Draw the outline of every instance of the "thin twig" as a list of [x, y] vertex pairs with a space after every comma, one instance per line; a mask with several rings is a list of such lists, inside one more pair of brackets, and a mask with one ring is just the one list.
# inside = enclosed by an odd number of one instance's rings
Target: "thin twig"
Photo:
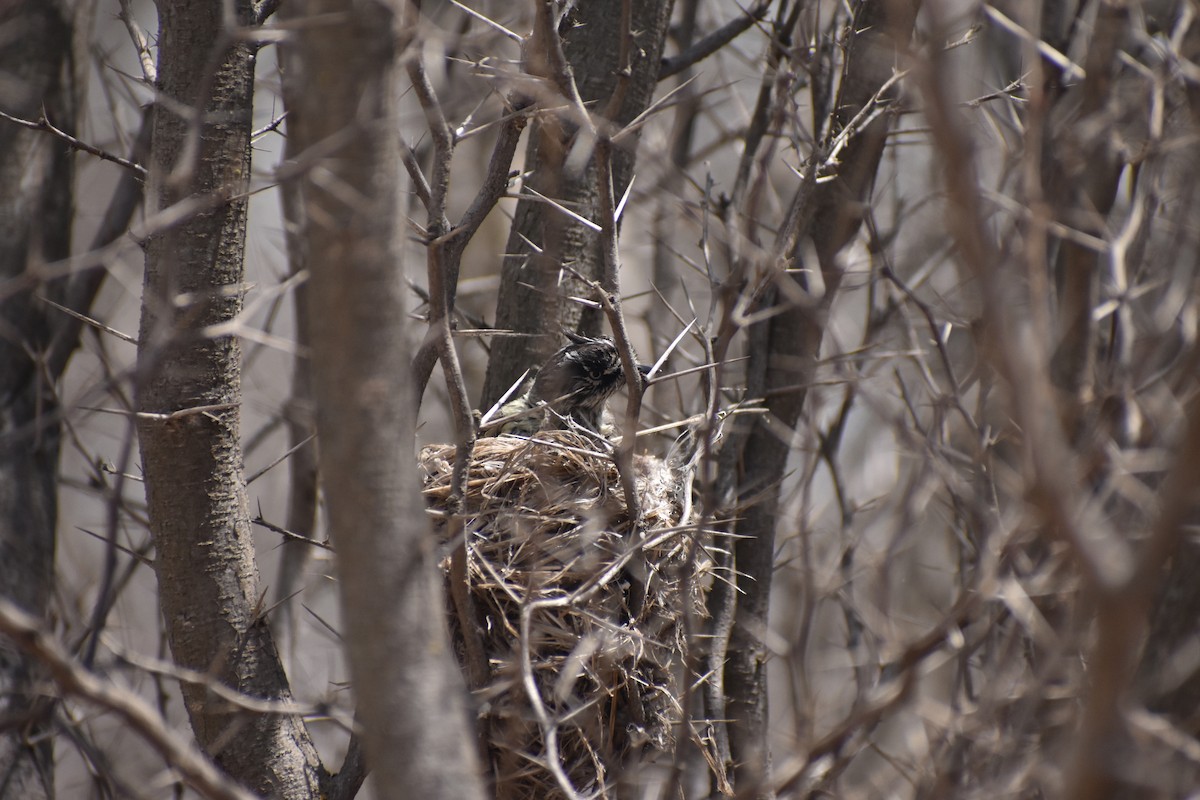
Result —
[[191, 743], [184, 740], [166, 726], [161, 715], [131, 691], [103, 680], [82, 668], [69, 657], [59, 641], [46, 632], [37, 619], [26, 613], [7, 600], [0, 599], [0, 631], [47, 668], [54, 681], [64, 693], [77, 696], [95, 705], [113, 712], [155, 749], [188, 786], [209, 800], [254, 800], [254, 795], [234, 782], [209, 762]]
[[758, 0], [755, 6], [706, 36], [682, 52], [670, 57], [664, 57], [661, 62], [658, 77], [660, 81], [675, 75], [714, 54], [765, 16], [771, 4], [771, 0]]
[[259, 526], [283, 536], [288, 540], [302, 543], [325, 550], [329, 552], [333, 552], [335, 548], [327, 541], [322, 541], [294, 532], [270, 522], [260, 515], [250, 520], [251, 523]]
[[[433, 144], [433, 171], [429, 189], [427, 225], [430, 241], [427, 247], [427, 278], [429, 287], [430, 329], [427, 341], [433, 343], [442, 367], [454, 420], [456, 446], [446, 524], [450, 541], [457, 543], [451, 558], [450, 589], [466, 651], [469, 680], [473, 689], [486, 685], [490, 676], [489, 664], [473, 609], [466, 566], [467, 546], [464, 518], [465, 485], [476, 437], [475, 424], [450, 324], [459, 271], [460, 248], [449, 248], [442, 239], [448, 232], [445, 214], [454, 144], [452, 132], [425, 71], [423, 59], [418, 48], [408, 59], [407, 68], [409, 77], [428, 124]], [[405, 24], [410, 36], [415, 36], [420, 22], [419, 4], [413, 0], [406, 9]], [[424, 384], [417, 386], [418, 397], [423, 394]], [[501, 170], [506, 177], [509, 168], [506, 163]], [[483, 221], [481, 216], [473, 224], [477, 226]], [[515, 139], [511, 143], [515, 152]]]
[[316, 437], [315, 432], [290, 448], [270, 463], [248, 477], [245, 482], [247, 486], [251, 484], [267, 472], [313, 441]]
[[145, 84], [150, 87], [157, 85], [157, 72], [154, 54], [147, 36], [137, 21], [132, 9], [131, 0], [120, 0], [120, 10], [117, 16], [124, 24], [134, 45]]
[[252, 132], [251, 137], [251, 141], [253, 142], [269, 133], [277, 131], [288, 117], [288, 112], [285, 111], [276, 117], [269, 123], [265, 126]]
[[48, 133], [68, 144], [72, 148], [89, 154], [131, 170], [144, 179], [147, 174], [147, 169], [143, 166], [127, 159], [85, 142], [59, 129], [51, 123], [43, 112], [36, 121], [26, 120], [0, 111], [0, 118], [29, 129]]
[[89, 629], [89, 634], [82, 658], [82, 664], [87, 670], [92, 668], [100, 636], [104, 629], [115, 598], [113, 590], [117, 565], [118, 543], [117, 539], [120, 531], [120, 514], [126, 476], [133, 453], [136, 438], [135, 419], [129, 416], [126, 420], [126, 429], [122, 441], [121, 454], [115, 470], [116, 474], [106, 502], [106, 545], [103, 572]]
[[468, 7], [457, 0], [448, 0], [452, 5], [472, 17], [482, 22], [512, 40], [519, 43], [523, 42], [523, 37], [483, 14]]
[[40, 301], [95, 329], [109, 334], [122, 341], [135, 345], [139, 344], [137, 338], [116, 329], [86, 315], [58, 303], [43, 296], [38, 296]]
[[[599, 296], [609, 321], [621, 360], [628, 390], [624, 427], [625, 432], [635, 432], [642, 399], [642, 380], [619, 302], [620, 293], [618, 240], [612, 168], [612, 147], [608, 137], [600, 136], [596, 148], [597, 180], [599, 184], [598, 212], [601, 219], [602, 271]], [[641, 525], [641, 503], [637, 491], [633, 467], [634, 435], [626, 435], [617, 446], [615, 457], [632, 525], [632, 535], [636, 537]]]

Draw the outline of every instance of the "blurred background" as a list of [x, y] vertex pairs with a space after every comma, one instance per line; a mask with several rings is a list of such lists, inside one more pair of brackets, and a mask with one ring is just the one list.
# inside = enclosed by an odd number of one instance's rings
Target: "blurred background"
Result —
[[[640, 360], [651, 364], [689, 326], [665, 373], [711, 363], [713, 342], [725, 337], [716, 405], [769, 408], [728, 422], [725, 440], [741, 451], [712, 461], [732, 486], [696, 502], [731, 533], [764, 491], [774, 532], [768, 620], [752, 634], [765, 646], [774, 793], [790, 797], [1184, 797], [1196, 770], [1197, 590], [1187, 582], [1196, 476], [1182, 456], [1195, 399], [1197, 93], [1192, 4], [895, 3], [739, 3], [676, 0], [663, 54], [668, 61], [710, 33], [750, 20], [708, 56], [658, 81], [635, 142], [619, 242], [621, 306]], [[182, 732], [188, 727], [175, 683], [152, 664], [170, 660], [160, 621], [144, 498], [130, 418], [135, 344], [89, 325], [59, 387], [64, 420], [52, 613], [54, 632], [73, 643], [87, 631], [106, 572], [106, 535], [117, 525], [116, 589], [94, 669], [128, 683]], [[280, 182], [287, 130], [276, 45], [258, 50], [243, 333], [243, 442], [250, 516], [287, 527], [293, 421], [311, 419], [292, 386], [298, 345]], [[483, 17], [524, 37], [534, 26], [534, 4], [424, 2], [412, 41], [456, 138], [446, 216], [456, 221], [477, 195], [521, 69], [521, 45]], [[327, 550], [306, 547], [285, 566], [281, 534], [256, 524], [255, 544], [264, 598], [289, 679], [324, 761], [339, 763], [352, 717], [333, 564]], [[79, 17], [87, 100], [75, 136], [110, 153], [129, 153], [150, 91], [138, 59], [137, 30], [155, 54], [156, 6], [101, 0]], [[58, 797], [188, 796], [156, 755], [117, 718], [70, 703], [54, 750]], [[499, 295], [518, 198], [527, 182], [526, 132], [511, 168], [515, 179], [466, 247], [457, 286], [455, 338], [471, 403], [484, 411], [493, 335]], [[129, 236], [102, 256], [106, 278], [88, 316], [133, 338], [138, 335], [144, 251]], [[124, 168], [78, 153], [73, 241], [90, 242]], [[400, 266], [410, 283], [413, 348], [427, 335], [425, 210], [409, 179], [404, 212], [411, 226]], [[639, 425], [647, 428], [706, 412], [707, 378], [696, 372], [657, 383], [646, 394]], [[421, 403], [416, 446], [456, 440], [445, 382], [436, 368]], [[426, 117], [404, 77], [397, 131], [421, 170], [434, 159]], [[795, 312], [820, 331], [808, 356], [767, 344], [754, 331]], [[745, 441], [767, 435], [786, 446], [786, 461], [772, 485], [738, 482], [761, 453]], [[794, 423], [776, 414], [771, 397], [801, 393]], [[876, 79], [849, 113], [837, 104], [861, 77]], [[1092, 731], [1111, 761], [1098, 767], [1079, 730]], [[756, 394], [769, 370], [788, 373], [769, 395]], [[646, 438], [645, 451], [664, 454], [674, 433]], [[717, 580], [738, 583], [744, 565], [727, 563]], [[589, 35], [571, 27], [577, 8], [564, 15], [563, 39]], [[565, 278], [562, 293], [570, 306], [580, 289]], [[877, 27], [853, 24], [864, 13], [876, 13]]]

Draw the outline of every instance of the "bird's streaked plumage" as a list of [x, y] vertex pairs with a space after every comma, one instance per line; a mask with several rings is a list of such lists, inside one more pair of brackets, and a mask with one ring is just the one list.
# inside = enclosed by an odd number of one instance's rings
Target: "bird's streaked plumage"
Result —
[[[530, 436], [540, 429], [559, 429], [571, 427], [571, 423], [600, 434], [606, 401], [627, 382], [616, 345], [606, 337], [591, 338], [567, 333], [571, 341], [555, 353], [538, 371], [528, 393], [502, 407], [502, 417], [529, 410], [528, 415], [504, 426], [502, 432]], [[644, 375], [647, 368], [639, 365], [640, 372]], [[543, 404], [544, 408], [538, 411], [530, 410]]]

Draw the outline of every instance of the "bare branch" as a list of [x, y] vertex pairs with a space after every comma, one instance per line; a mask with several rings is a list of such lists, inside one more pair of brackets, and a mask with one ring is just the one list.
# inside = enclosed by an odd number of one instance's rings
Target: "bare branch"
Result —
[[603, 269], [599, 294], [620, 355], [628, 392], [628, 397], [624, 421], [625, 435], [617, 446], [615, 457], [631, 522], [631, 530], [636, 536], [641, 524], [641, 508], [633, 467], [633, 456], [638, 418], [640, 414], [643, 384], [620, 304], [619, 259], [617, 224], [612, 171], [612, 147], [608, 138], [601, 136], [596, 146], [597, 178], [599, 182], [599, 212], [601, 223], [601, 242], [603, 250]]
[[147, 171], [145, 167], [130, 160], [114, 154], [80, 140], [55, 127], [47, 118], [44, 113], [35, 121], [25, 120], [0, 111], [0, 118], [32, 130], [43, 131], [66, 143], [75, 150], [81, 151], [126, 168], [145, 178]]
[[61, 645], [41, 628], [37, 620], [22, 611], [6, 600], [0, 599], [0, 631], [48, 668], [59, 688], [67, 694], [76, 695], [91, 703], [116, 714], [160, 754], [168, 765], [177, 771], [189, 786], [209, 800], [253, 800], [254, 795], [239, 786], [218, 770], [198, 751], [167, 728], [161, 716], [144, 701], [128, 690], [103, 681], [74, 663], [68, 656]]
[[659, 81], [671, 77], [702, 61], [720, 50], [735, 38], [765, 17], [771, 5], [771, 0], [757, 0], [754, 6], [737, 17], [693, 44], [685, 50], [673, 56], [662, 59], [658, 75]]
[[137, 21], [131, 7], [131, 0], [120, 0], [120, 10], [118, 17], [123, 22], [134, 45], [142, 72], [143, 80], [147, 86], [155, 86], [157, 82], [157, 70], [148, 37]]

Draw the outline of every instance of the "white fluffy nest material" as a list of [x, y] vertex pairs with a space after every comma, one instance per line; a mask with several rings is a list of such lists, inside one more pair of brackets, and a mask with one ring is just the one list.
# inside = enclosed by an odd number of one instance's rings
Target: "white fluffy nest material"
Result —
[[[573, 431], [541, 432], [533, 441], [512, 437], [482, 438], [476, 443], [466, 482], [462, 529], [447, 523], [454, 445], [429, 445], [420, 452], [427, 504], [437, 519], [444, 539], [463, 529], [472, 636], [486, 654], [488, 683], [475, 691], [480, 703], [480, 733], [486, 742], [497, 798], [551, 798], [568, 796], [568, 790], [612, 796], [615, 777], [657, 754], [671, 752], [681, 715], [683, 663], [689, 625], [698, 625], [712, 561], [688, 520], [680, 520], [682, 483], [658, 457], [637, 455], [634, 469], [643, 512], [642, 531], [632, 536], [617, 469], [609, 456], [596, 451], [597, 443]], [[448, 601], [456, 650], [465, 665], [469, 643], [464, 640], [461, 611]], [[442, 564], [450, 581], [451, 557]]]

